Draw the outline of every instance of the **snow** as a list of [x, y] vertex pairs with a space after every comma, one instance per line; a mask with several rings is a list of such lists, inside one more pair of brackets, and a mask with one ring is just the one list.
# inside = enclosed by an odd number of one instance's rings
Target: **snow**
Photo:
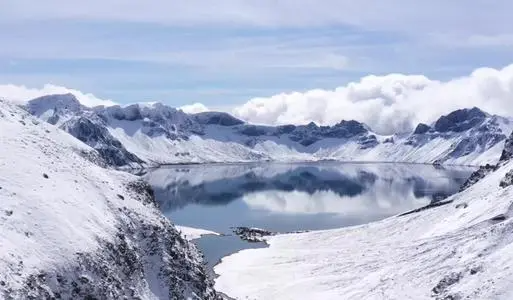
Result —
[[[141, 125], [136, 125], [137, 121], [126, 121], [122, 127], [117, 120], [116, 125], [111, 130], [112, 135], [119, 139], [128, 150], [144, 160], [159, 164], [166, 163], [242, 162], [271, 160], [285, 162], [327, 160], [373, 162], [390, 162], [433, 163], [441, 160], [444, 164], [461, 165], [480, 165], [497, 163], [504, 145], [503, 141], [484, 149], [479, 148], [466, 155], [454, 157], [448, 156], [457, 144], [468, 135], [456, 133], [434, 138], [417, 146], [406, 145], [409, 136], [403, 137], [396, 136], [395, 143], [381, 143], [374, 147], [363, 149], [359, 141], [350, 139], [325, 138], [307, 147], [301, 145], [289, 139], [287, 135], [276, 136], [268, 135], [257, 137], [249, 137], [241, 134], [232, 126], [208, 125], [204, 128], [205, 135], [191, 135], [188, 140], [177, 140], [171, 141], [163, 136], [150, 137], [139, 131], [135, 132]], [[506, 136], [513, 128], [513, 123], [499, 123]], [[377, 140], [385, 140], [385, 136], [377, 136]], [[247, 143], [255, 145], [250, 147]]]
[[[497, 163], [504, 144], [503, 140], [513, 129], [513, 122], [506, 118], [483, 114], [483, 121], [468, 130], [464, 119], [461, 124], [448, 124], [463, 128], [458, 132], [445, 131], [441, 132], [431, 131], [421, 134], [399, 134], [391, 136], [383, 136], [370, 131], [366, 125], [355, 122], [342, 122], [330, 128], [313, 125], [293, 127], [292, 131], [279, 127], [244, 124], [225, 113], [212, 112], [198, 115], [189, 115], [177, 109], [158, 103], [148, 105], [136, 104], [123, 107], [118, 106], [89, 108], [81, 106], [73, 95], [52, 95], [33, 100], [27, 106], [30, 112], [46, 121], [59, 125], [75, 116], [84, 116], [91, 119], [98, 126], [105, 127], [113, 137], [110, 141], [111, 147], [119, 141], [126, 150], [151, 166], [167, 164], [226, 162], [278, 161], [287, 162], [329, 160], [369, 162], [396, 162], [480, 165]], [[87, 144], [100, 149], [105, 141], [94, 144], [92, 140]], [[462, 112], [452, 112], [458, 115]]]
[[[512, 161], [497, 171], [463, 192], [452, 196], [453, 203], [404, 216], [398, 216], [374, 223], [349, 228], [266, 237], [269, 248], [245, 250], [224, 258], [214, 271], [221, 276], [216, 281], [216, 289], [236, 299], [466, 299], [510, 299], [513, 295], [513, 211], [512, 207], [513, 187], [500, 188], [499, 183], [506, 173], [513, 168]], [[492, 219], [502, 214], [507, 217], [504, 221]], [[464, 203], [468, 206], [457, 206]]]
[[[94, 263], [101, 267], [104, 275], [109, 277], [111, 269], [100, 263], [101, 254], [113, 250], [103, 248], [107, 242], [109, 248], [116, 247], [120, 232], [121, 221], [131, 222], [130, 216], [137, 216], [142, 219], [135, 219], [140, 226], [151, 224], [150, 228], [174, 231], [154, 205], [145, 205], [136, 193], [126, 187], [138, 178], [127, 173], [101, 168], [93, 162], [99, 156], [94, 150], [60, 129], [37, 119], [13, 104], [0, 100], [0, 271], [0, 299], [12, 293], [14, 298], [27, 296], [27, 288], [35, 299], [42, 295], [54, 295], [38, 284], [48, 284], [54, 287], [58, 282], [44, 283], [30, 281], [35, 276], [44, 276], [40, 280], [64, 270], [76, 270], [91, 274]], [[143, 277], [127, 283], [127, 287], [118, 286], [116, 291], [131, 288], [132, 294], [144, 299], [167, 298], [173, 287], [166, 285], [167, 279], [161, 276], [159, 268], [168, 266], [158, 259], [164, 257], [152, 254], [146, 258], [153, 259], [160, 267], [156, 268], [149, 266], [143, 270]], [[191, 246], [182, 244], [183, 261], [194, 263], [196, 253], [188, 252]], [[92, 255], [97, 259], [88, 265], [78, 265], [78, 255]], [[101, 277], [88, 279], [94, 282], [98, 291], [105, 287]], [[130, 251], [136, 247], [150, 247], [144, 242], [140, 245], [131, 244], [123, 251]], [[140, 260], [136, 262], [146, 267], [146, 259], [131, 252]], [[172, 243], [171, 237], [162, 234], [162, 238]], [[120, 273], [115, 278], [123, 279], [126, 274]], [[58, 284], [65, 284], [75, 279], [70, 278]], [[135, 235], [136, 225], [129, 230]], [[114, 263], [112, 270], [119, 270]], [[190, 289], [189, 295], [197, 291]], [[76, 274], [64, 273], [71, 277]], [[181, 270], [172, 270], [178, 274]], [[128, 237], [129, 244], [133, 237]]]
[[191, 241], [197, 239], [198, 239], [205, 235], [219, 235], [219, 233], [203, 229], [194, 228], [185, 226], [177, 225], [176, 224], [176, 229], [187, 239]]
[[[0, 240], [5, 241], [0, 244], [0, 269], [5, 270], [19, 258], [23, 258], [27, 270], [47, 267], [63, 261], [79, 250], [94, 250], [97, 246], [96, 237], [108, 238], [112, 234], [115, 217], [108, 203], [112, 202], [119, 205], [121, 200], [115, 195], [126, 193], [122, 184], [133, 178], [127, 174], [112, 171], [108, 172], [82, 158], [80, 152], [89, 152], [93, 150], [66, 133], [42, 122], [38, 125], [35, 120], [18, 109], [5, 103], [0, 103], [1, 128], [0, 177], [2, 208], [13, 212], [11, 217], [2, 216]], [[142, 210], [136, 201], [124, 201], [123, 204], [135, 209]], [[47, 174], [48, 180], [42, 175]]]

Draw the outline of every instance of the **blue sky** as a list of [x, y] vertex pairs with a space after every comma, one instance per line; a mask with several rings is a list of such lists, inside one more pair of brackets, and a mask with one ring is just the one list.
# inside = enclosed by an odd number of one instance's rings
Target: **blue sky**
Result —
[[432, 79], [445, 80], [469, 74], [478, 67], [500, 68], [513, 62], [513, 22], [509, 15], [513, 5], [508, 1], [459, 0], [449, 1], [434, 0], [430, 1], [371, 0], [357, 1], [336, 0], [314, 1], [269, 0], [169, 1], [104, 0], [78, 1], [51, 0], [43, 1], [15, 0], [0, 0], [0, 84], [14, 84], [37, 88], [49, 83], [92, 93], [101, 98], [126, 103], [145, 101], [160, 101], [176, 106], [197, 102], [213, 107], [235, 106], [255, 97], [268, 97], [282, 92], [303, 91], [315, 89], [333, 89], [370, 74], [385, 75], [390, 73], [423, 74]]

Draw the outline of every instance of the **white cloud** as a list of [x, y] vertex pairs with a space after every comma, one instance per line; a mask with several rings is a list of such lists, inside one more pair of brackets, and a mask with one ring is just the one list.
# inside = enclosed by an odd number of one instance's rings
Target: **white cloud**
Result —
[[204, 105], [200, 103], [194, 103], [190, 105], [186, 105], [179, 107], [179, 109], [186, 113], [191, 114], [199, 113], [209, 111], [209, 109]]
[[110, 100], [105, 100], [98, 98], [92, 94], [88, 93], [87, 94], [77, 90], [55, 85], [49, 84], [44, 85], [42, 88], [29, 88], [24, 86], [9, 84], [0, 85], [0, 97], [18, 103], [24, 103], [35, 98], [46, 95], [55, 94], [61, 94], [72, 93], [80, 102], [82, 104], [89, 107], [101, 105], [109, 106], [117, 104]]
[[[475, 70], [470, 75], [445, 81], [435, 81], [421, 75], [390, 74], [382, 76], [370, 75], [333, 90], [325, 90], [319, 89], [302, 92], [284, 93], [265, 98], [255, 98], [234, 108], [225, 107], [221, 110], [231, 111], [235, 116], [252, 123], [263, 124], [305, 124], [312, 121], [318, 124], [329, 125], [352, 119], [365, 123], [378, 133], [387, 134], [410, 130], [420, 122], [431, 123], [439, 117], [456, 109], [476, 106], [490, 113], [506, 116], [513, 116], [513, 64], [502, 69], [483, 68]], [[59, 86], [48, 84], [39, 89], [8, 84], [0, 86], [0, 97], [19, 102], [24, 102], [43, 95], [51, 94], [74, 93], [81, 103], [88, 106], [103, 105], [114, 105], [113, 101], [100, 99], [91, 94], [87, 94], [80, 91]], [[189, 114], [212, 110], [200, 103], [178, 107]]]
[[253, 123], [268, 124], [304, 124], [311, 121], [325, 125], [335, 124], [341, 120], [354, 119], [365, 123], [377, 132], [385, 134], [410, 130], [419, 122], [431, 123], [440, 116], [456, 109], [476, 106], [490, 113], [509, 116], [513, 116], [513, 64], [499, 70], [488, 68], [477, 69], [468, 76], [443, 82], [431, 80], [424, 76], [395, 74], [380, 76], [371, 75], [364, 77], [358, 82], [353, 82], [333, 90], [315, 90], [276, 95], [268, 98], [255, 98], [234, 109], [235, 116]]

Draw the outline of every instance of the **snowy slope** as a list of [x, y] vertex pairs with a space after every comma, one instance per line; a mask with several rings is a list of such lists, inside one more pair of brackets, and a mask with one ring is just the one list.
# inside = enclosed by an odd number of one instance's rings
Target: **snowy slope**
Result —
[[98, 152], [56, 127], [38, 120], [16, 106], [0, 100], [0, 252], [0, 299], [94, 299], [122, 299], [213, 299], [217, 297], [205, 277], [200, 256], [193, 245], [181, 238], [177, 230], [159, 213], [149, 189], [130, 174], [104, 169], [94, 163], [103, 163]]
[[63, 129], [97, 150], [108, 164], [116, 167], [184, 163], [275, 161], [307, 161], [326, 160], [400, 162], [480, 165], [497, 162], [506, 138], [513, 129], [513, 121], [503, 117], [490, 115], [476, 108], [459, 110], [449, 113], [430, 125], [421, 124], [411, 133], [382, 136], [373, 132], [369, 127], [356, 121], [342, 121], [332, 126], [319, 126], [313, 123], [302, 125], [264, 126], [247, 124], [226, 113], [210, 112], [190, 115], [159, 103], [143, 105], [137, 104], [124, 107], [117, 106], [88, 108], [81, 106], [72, 94], [47, 96], [30, 101], [26, 107], [29, 112]]
[[215, 281], [217, 289], [237, 299], [513, 299], [513, 197], [512, 176], [513, 162], [504, 160], [500, 168], [464, 191], [451, 197], [452, 203], [401, 216], [393, 217], [379, 222], [343, 229], [273, 236], [268, 238], [269, 248], [245, 250], [223, 259], [222, 263], [214, 269], [221, 276]]

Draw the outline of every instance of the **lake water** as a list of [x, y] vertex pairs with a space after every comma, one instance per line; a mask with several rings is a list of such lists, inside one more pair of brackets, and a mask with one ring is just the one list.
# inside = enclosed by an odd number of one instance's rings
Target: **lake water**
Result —
[[155, 190], [155, 195], [164, 214], [175, 224], [215, 231], [226, 236], [206, 236], [194, 241], [203, 253], [210, 270], [222, 257], [247, 248], [264, 247], [265, 243], [249, 243], [232, 234], [232, 228], [242, 226], [263, 228], [274, 232], [284, 232], [338, 228], [371, 222], [421, 207], [444, 198], [457, 192], [460, 186], [473, 172], [473, 168], [438, 167], [427, 165], [389, 164], [357, 164], [325, 162], [319, 163], [285, 164], [268, 163], [263, 164], [199, 165], [165, 167], [150, 171], [145, 177]]

